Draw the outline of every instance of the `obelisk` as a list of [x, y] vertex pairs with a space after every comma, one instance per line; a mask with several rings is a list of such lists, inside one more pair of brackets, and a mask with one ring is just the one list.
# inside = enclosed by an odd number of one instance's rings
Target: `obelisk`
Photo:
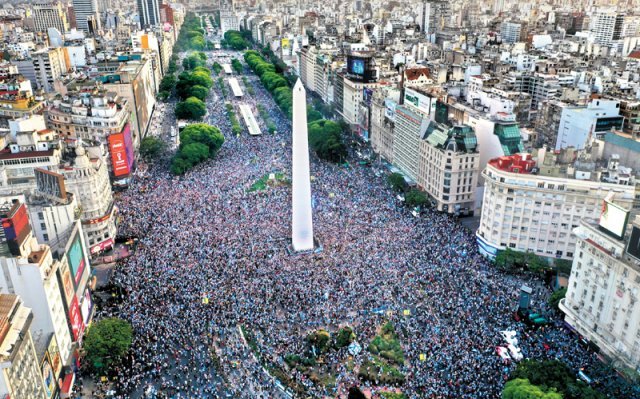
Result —
[[311, 196], [308, 139], [306, 91], [299, 78], [293, 88], [292, 139], [292, 245], [294, 251], [305, 251], [314, 249]]

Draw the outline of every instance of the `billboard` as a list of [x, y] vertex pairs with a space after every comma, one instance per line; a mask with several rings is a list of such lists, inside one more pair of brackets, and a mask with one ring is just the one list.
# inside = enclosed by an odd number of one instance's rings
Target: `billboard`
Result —
[[129, 174], [130, 170], [128, 164], [127, 155], [125, 146], [125, 142], [123, 133], [117, 133], [109, 136], [108, 139], [109, 147], [111, 158], [113, 175], [116, 177], [125, 176]]
[[410, 104], [419, 110], [423, 113], [427, 115], [432, 115], [433, 112], [435, 112], [436, 104], [436, 99], [425, 95], [415, 90], [406, 87], [405, 92], [405, 97], [404, 95], [405, 104]]
[[90, 292], [88, 288], [87, 288], [84, 293], [84, 297], [82, 303], [80, 307], [84, 325], [88, 325], [90, 320], [91, 315], [91, 311], [93, 307], [93, 304]]
[[367, 83], [375, 82], [377, 78], [377, 73], [375, 67], [374, 62], [372, 57], [348, 55], [347, 60], [347, 76], [350, 80]]
[[78, 232], [77, 232], [66, 254], [73, 278], [77, 287], [82, 277], [83, 272], [85, 268], [85, 257], [80, 236]]
[[19, 202], [14, 202], [9, 211], [3, 215], [2, 222], [2, 226], [5, 237], [11, 254], [17, 256], [21, 254], [20, 248], [31, 231], [31, 227], [29, 223], [29, 219], [25, 205]]
[[605, 199], [603, 202], [602, 211], [599, 222], [600, 229], [619, 239], [623, 238], [629, 215], [629, 211]]
[[633, 226], [630, 236], [627, 248], [627, 253], [640, 261], [640, 227]]
[[67, 196], [64, 179], [63, 175], [40, 168], [36, 168], [34, 171], [37, 189], [40, 193], [65, 201]]
[[80, 341], [84, 331], [84, 324], [82, 318], [81, 312], [79, 307], [77, 297], [74, 297], [69, 309], [69, 319], [73, 335], [74, 341]]
[[288, 38], [282, 38], [281, 41], [281, 47], [284, 51], [284, 49], [289, 49], [290, 47], [290, 42]]
[[62, 370], [63, 364], [62, 366], [61, 356], [58, 345], [55, 335], [53, 335], [49, 343], [47, 351], [54, 377], [58, 379]]
[[42, 361], [41, 366], [41, 371], [43, 379], [45, 393], [47, 398], [51, 398], [56, 390], [56, 379], [54, 375], [53, 370], [49, 358], [46, 353]]
[[128, 122], [124, 127], [122, 132], [124, 140], [125, 150], [127, 157], [127, 165], [130, 171], [132, 172], [135, 159], [134, 148], [132, 140], [131, 132], [131, 128]]
[[397, 104], [396, 102], [390, 99], [385, 99], [385, 117], [390, 120], [390, 121], [395, 122], [395, 112]]

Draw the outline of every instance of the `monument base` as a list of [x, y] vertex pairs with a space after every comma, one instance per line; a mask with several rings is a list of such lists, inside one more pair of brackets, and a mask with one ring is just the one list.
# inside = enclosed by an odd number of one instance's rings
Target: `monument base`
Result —
[[306, 254], [319, 253], [323, 251], [323, 247], [316, 237], [314, 237], [314, 246], [313, 248], [308, 250], [296, 251], [293, 247], [293, 245], [291, 241], [288, 243], [286, 248], [289, 255], [302, 255]]

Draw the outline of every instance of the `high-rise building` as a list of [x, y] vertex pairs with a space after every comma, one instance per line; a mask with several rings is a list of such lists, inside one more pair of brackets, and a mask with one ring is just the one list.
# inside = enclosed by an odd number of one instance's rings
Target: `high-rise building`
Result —
[[18, 296], [10, 294], [0, 294], [0, 361], [2, 365], [0, 372], [0, 393], [1, 397], [45, 399], [44, 384], [30, 330], [33, 319], [33, 314], [30, 309], [24, 306]]
[[48, 28], [53, 27], [63, 33], [69, 30], [69, 26], [66, 14], [66, 9], [60, 1], [41, 0], [33, 4], [33, 11], [34, 23], [36, 31], [42, 32], [46, 32]]
[[624, 23], [624, 15], [613, 12], [600, 12], [595, 14], [591, 17], [589, 30], [593, 33], [596, 43], [607, 46], [611, 45], [613, 40], [619, 40], [621, 36]]
[[418, 22], [424, 34], [429, 37], [433, 35], [437, 32], [443, 29], [451, 15], [451, 6], [449, 2], [441, 0], [425, 0], [419, 5]]
[[515, 43], [521, 41], [521, 34], [522, 26], [520, 23], [508, 22], [503, 22], [501, 25], [500, 32], [503, 42], [508, 43]]
[[[630, 368], [635, 370], [640, 368], [640, 311], [637, 305], [640, 291], [640, 220], [637, 216], [631, 227], [631, 231], [624, 236], [627, 221], [625, 210], [605, 202], [604, 212], [599, 220], [582, 220], [578, 228], [573, 231], [578, 240], [565, 298], [560, 303], [559, 307], [565, 314], [565, 321], [587, 340], [597, 345], [601, 352]], [[615, 234], [610, 230], [617, 230]]]
[[531, 252], [541, 256], [573, 260], [576, 250], [576, 237], [572, 232], [583, 218], [599, 218], [603, 199], [612, 192], [616, 193], [615, 203], [626, 208], [631, 208], [635, 194], [634, 182], [606, 183], [596, 178], [597, 172], [586, 167], [572, 168], [572, 175], [562, 171], [555, 161], [553, 153], [547, 153], [542, 162], [536, 163], [529, 154], [519, 154], [496, 158], [490, 161], [482, 174], [484, 181], [484, 195], [480, 225], [476, 234], [480, 252], [490, 257], [507, 248], [523, 252]]
[[161, 24], [160, 13], [160, 0], [137, 0], [137, 5], [141, 28], [152, 27]]
[[473, 214], [475, 205], [475, 194], [479, 172], [480, 158], [477, 146], [477, 139], [474, 131], [470, 126], [460, 125], [450, 127], [432, 120], [420, 142], [418, 167], [417, 184], [429, 194], [434, 202], [437, 210], [454, 214]]
[[90, 29], [89, 25], [90, 21], [94, 24], [94, 29], [99, 30], [100, 28], [100, 17], [98, 5], [98, 0], [73, 0], [73, 7], [77, 29], [90, 33]]

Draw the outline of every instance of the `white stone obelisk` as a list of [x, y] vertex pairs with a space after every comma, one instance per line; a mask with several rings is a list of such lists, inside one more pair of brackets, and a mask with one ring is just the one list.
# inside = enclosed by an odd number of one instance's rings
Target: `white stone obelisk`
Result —
[[293, 89], [292, 126], [292, 245], [294, 251], [305, 251], [314, 249], [312, 214], [309, 158], [306, 98], [306, 91], [299, 78]]

